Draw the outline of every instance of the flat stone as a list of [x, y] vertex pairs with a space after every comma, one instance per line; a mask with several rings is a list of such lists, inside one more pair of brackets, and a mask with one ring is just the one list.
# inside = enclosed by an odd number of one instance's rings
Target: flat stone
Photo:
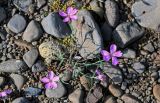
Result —
[[128, 49], [126, 49], [122, 51], [123, 53], [123, 57], [128, 58], [132, 58], [133, 60], [136, 56], [136, 52], [134, 50], [130, 49], [126, 48]]
[[17, 14], [13, 16], [9, 21], [7, 25], [7, 26], [11, 31], [15, 33], [19, 33], [23, 31], [25, 29], [26, 25], [26, 21], [23, 16], [22, 16], [18, 14]]
[[97, 85], [93, 86], [88, 94], [87, 93], [86, 103], [96, 103], [103, 97], [102, 90], [101, 86]]
[[153, 89], [153, 94], [155, 98], [159, 101], [160, 101], [160, 85], [158, 84], [154, 86]]
[[106, 97], [104, 101], [104, 103], [117, 103], [116, 99], [114, 98], [116, 97], [114, 97], [110, 95]]
[[154, 47], [153, 47], [152, 43], [150, 43], [146, 44], [143, 48], [145, 50], [151, 53], [155, 51]]
[[124, 92], [123, 93], [123, 89], [122, 91], [121, 88], [117, 85], [112, 84], [110, 85], [109, 86], [109, 90], [113, 96], [118, 97], [122, 96]]
[[119, 8], [117, 4], [114, 0], [106, 0], [105, 3], [105, 18], [109, 25], [110, 26], [114, 28], [118, 25], [119, 21]]
[[18, 72], [26, 70], [28, 68], [24, 61], [14, 59], [10, 59], [10, 60], [2, 62], [1, 64], [0, 62], [0, 72]]
[[32, 0], [13, 0], [14, 5], [20, 10], [24, 12], [28, 12], [29, 8], [29, 7], [32, 3]]
[[65, 87], [64, 86], [61, 82], [58, 82], [58, 87], [55, 89], [46, 89], [45, 93], [48, 98], [59, 98], [63, 97], [66, 93], [67, 92]]
[[159, 13], [160, 7], [160, 0], [146, 0], [140, 1], [142, 0], [138, 0], [132, 5], [131, 12], [132, 10], [132, 15], [134, 16], [136, 20], [140, 25], [144, 27], [153, 29], [159, 32], [160, 30], [160, 11]]
[[84, 101], [83, 102], [84, 97], [84, 93], [82, 89], [76, 89], [75, 91], [68, 96], [68, 99], [73, 103], [83, 103]]
[[80, 82], [87, 92], [88, 90], [89, 92], [90, 86], [90, 82], [89, 78], [88, 78], [84, 75], [80, 77]]
[[19, 97], [15, 99], [11, 102], [14, 103], [32, 103], [30, 101], [23, 97]]
[[128, 94], [124, 94], [121, 98], [124, 102], [125, 103], [142, 103], [142, 102], [132, 95]]
[[37, 7], [40, 8], [45, 5], [47, 1], [45, 0], [37, 0]]
[[105, 73], [109, 76], [107, 77], [111, 77], [109, 78], [116, 84], [118, 84], [122, 82], [123, 80], [122, 72], [121, 72], [119, 68], [116, 67], [111, 65], [112, 64], [106, 63], [103, 68], [104, 72]]
[[142, 73], [144, 72], [145, 68], [145, 67], [142, 63], [138, 62], [137, 62], [133, 64], [133, 69], [137, 71], [137, 72], [141, 74]]
[[13, 80], [13, 81], [19, 91], [21, 89], [26, 81], [24, 77], [24, 76], [17, 74], [11, 74], [10, 76]]
[[23, 37], [22, 35], [23, 40], [26, 40], [28, 42], [32, 42], [40, 39], [43, 33], [43, 32], [40, 25], [37, 21], [33, 20], [28, 24], [28, 25], [25, 31], [24, 32]]
[[58, 38], [63, 38], [69, 35], [70, 33], [71, 35], [71, 30], [67, 24], [63, 22], [63, 21], [59, 15], [58, 13], [50, 13], [47, 17], [43, 18], [42, 22], [41, 23], [43, 27], [43, 29], [44, 29], [46, 33], [50, 34]]
[[36, 61], [38, 57], [38, 50], [35, 48], [33, 48], [27, 52], [23, 55], [23, 59], [28, 66], [30, 69]]
[[32, 67], [32, 72], [41, 72], [47, 70], [47, 68], [44, 63], [40, 60], [38, 60]]
[[94, 19], [89, 11], [85, 10], [80, 10], [77, 14], [78, 20], [72, 22], [72, 26], [76, 31], [76, 35], [75, 33], [76, 38], [76, 42], [78, 49], [79, 47], [79, 52], [82, 57], [88, 59], [92, 59], [97, 57], [96, 54], [100, 54], [99, 53], [103, 47], [103, 41], [102, 39], [100, 30], [97, 24], [94, 20]]
[[144, 33], [144, 29], [138, 26], [139, 25], [133, 22], [125, 22], [120, 24], [116, 27], [116, 28], [113, 33], [113, 38], [115, 42], [119, 47], [124, 48], [129, 45], [136, 41], [141, 37], [142, 37]]
[[0, 22], [2, 22], [6, 17], [6, 10], [5, 12], [4, 8], [0, 7]]
[[24, 92], [25, 96], [31, 96], [29, 97], [33, 96], [37, 96], [41, 94], [42, 90], [43, 89], [31, 87], [26, 87], [28, 88], [25, 88]]

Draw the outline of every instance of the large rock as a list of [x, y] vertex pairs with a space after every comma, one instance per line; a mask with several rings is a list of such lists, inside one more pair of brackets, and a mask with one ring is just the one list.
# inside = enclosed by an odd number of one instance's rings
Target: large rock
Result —
[[160, 7], [160, 0], [144, 0], [146, 1], [141, 0], [137, 0], [132, 6], [132, 13], [135, 18], [140, 25], [144, 27], [150, 28], [160, 32], [160, 11], [159, 13]]
[[69, 98], [69, 100], [73, 103], [83, 103], [84, 101], [83, 102], [84, 98], [84, 93], [82, 89], [77, 89], [72, 93], [70, 94], [68, 98]]
[[58, 82], [58, 87], [54, 89], [46, 89], [45, 93], [47, 97], [52, 98], [59, 98], [63, 97], [66, 93], [67, 92], [65, 87], [64, 86], [61, 82]]
[[78, 12], [77, 17], [78, 15], [78, 19], [77, 21], [73, 21], [72, 24], [72, 25], [76, 32], [76, 37], [77, 47], [79, 48], [79, 52], [82, 57], [84, 58], [91, 59], [96, 57], [95, 55], [100, 53], [100, 52], [103, 47], [103, 41], [101, 35], [100, 30], [98, 26], [94, 20], [92, 16], [89, 11], [85, 10], [82, 10]]
[[25, 29], [26, 25], [26, 21], [23, 16], [22, 16], [18, 14], [17, 14], [13, 16], [8, 23], [7, 26], [12, 32], [17, 33], [21, 32]]
[[32, 103], [30, 101], [23, 97], [18, 97], [20, 98], [16, 98], [16, 99], [11, 102], [13, 103]]
[[21, 88], [22, 88], [25, 82], [25, 78], [21, 75], [17, 74], [11, 74], [10, 76], [13, 80], [13, 81], [19, 91]]
[[33, 48], [27, 52], [23, 55], [23, 59], [28, 66], [29, 67], [31, 68], [36, 61], [38, 57], [38, 50], [35, 48]]
[[107, 77], [110, 77], [112, 81], [116, 84], [118, 84], [122, 82], [123, 81], [123, 77], [122, 73], [120, 69], [116, 67], [111, 65], [112, 64], [106, 63], [103, 68], [104, 72], [105, 73], [109, 76]]
[[116, 98], [110, 95], [106, 97], [104, 101], [104, 103], [117, 103]]
[[0, 22], [2, 22], [6, 17], [6, 13], [4, 9], [5, 8], [0, 7]]
[[43, 18], [42, 22], [41, 23], [43, 27], [43, 29], [44, 29], [46, 33], [50, 34], [58, 38], [63, 38], [69, 35], [70, 33], [71, 35], [71, 30], [67, 24], [63, 22], [63, 21], [59, 15], [58, 13], [50, 13], [47, 17]]
[[127, 49], [125, 49], [121, 52], [123, 52], [123, 57], [126, 58], [132, 58], [132, 59], [136, 57], [136, 52], [134, 50], [126, 48]]
[[25, 88], [24, 92], [25, 96], [29, 96], [29, 97], [33, 96], [37, 96], [41, 94], [42, 90], [43, 89], [31, 87], [26, 87], [28, 88]]
[[27, 69], [27, 66], [24, 61], [13, 59], [0, 63], [0, 72], [18, 72], [23, 71]]
[[24, 30], [23, 38], [22, 36], [23, 40], [26, 40], [28, 42], [32, 42], [37, 40], [41, 37], [43, 32], [40, 25], [37, 21], [32, 20], [28, 25], [25, 31]]
[[32, 0], [13, 0], [14, 5], [20, 10], [26, 12], [30, 11], [29, 10], [29, 6], [32, 4]]
[[155, 98], [159, 101], [160, 101], [160, 85], [158, 84], [154, 86], [153, 89], [153, 94]]
[[114, 0], [106, 0], [105, 3], [105, 16], [107, 23], [108, 21], [109, 26], [113, 27], [114, 28], [118, 25], [119, 21], [119, 10], [118, 6]]
[[124, 94], [121, 98], [124, 102], [125, 103], [142, 103], [142, 102], [132, 95], [128, 94]]
[[44, 62], [40, 60], [38, 60], [32, 67], [32, 72], [41, 72], [47, 70], [47, 66], [45, 66]]
[[119, 47], [124, 48], [130, 44], [134, 42], [139, 39], [139, 38], [143, 36], [144, 32], [144, 29], [138, 26], [139, 25], [133, 22], [125, 22], [117, 26], [113, 33], [113, 38], [115, 42]]

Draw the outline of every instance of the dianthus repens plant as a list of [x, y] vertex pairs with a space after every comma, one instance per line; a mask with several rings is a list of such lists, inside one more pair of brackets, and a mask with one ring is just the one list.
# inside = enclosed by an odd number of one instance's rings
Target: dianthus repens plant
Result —
[[[58, 83], [60, 80], [60, 78], [63, 78], [64, 75], [55, 75], [57, 74], [61, 74], [66, 73], [63, 71], [67, 71], [71, 73], [72, 77], [72, 79], [75, 79], [79, 77], [84, 76], [87, 78], [90, 78], [91, 81], [90, 84], [92, 86], [94, 82], [93, 82], [94, 80], [98, 81], [103, 82], [107, 81], [107, 76], [104, 70], [102, 69], [105, 63], [106, 62], [110, 62], [110, 59], [112, 64], [112, 65], [117, 66], [119, 63], [118, 58], [121, 57], [122, 57], [122, 53], [119, 49], [118, 51], [117, 48], [116, 44], [111, 44], [110, 47], [109, 51], [108, 51], [104, 49], [102, 50], [97, 54], [96, 55], [94, 59], [86, 59], [80, 56], [78, 51], [81, 49], [81, 46], [77, 46], [76, 42], [78, 38], [76, 39], [74, 36], [74, 34], [63, 39], [58, 41], [60, 44], [64, 46], [65, 50], [59, 52], [55, 54], [56, 60], [55, 67], [49, 71], [48, 70], [48, 75], [45, 77], [41, 78], [41, 81], [44, 85], [46, 89], [55, 89], [58, 87]], [[69, 6], [66, 10], [60, 10], [58, 11], [60, 16], [63, 18], [63, 22], [66, 23], [70, 23], [73, 21], [78, 19], [77, 15], [78, 9], [77, 9], [74, 7]], [[57, 7], [57, 10], [61, 8], [62, 7]], [[59, 3], [61, 2], [57, 0], [58, 4]], [[74, 33], [76, 33], [77, 32], [74, 30], [71, 31], [75, 31]], [[65, 83], [63, 80], [61, 80], [61, 81]]]

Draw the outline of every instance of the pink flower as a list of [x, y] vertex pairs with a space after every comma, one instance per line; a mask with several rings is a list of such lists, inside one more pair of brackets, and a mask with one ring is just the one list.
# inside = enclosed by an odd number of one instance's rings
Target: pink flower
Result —
[[105, 81], [106, 79], [106, 75], [103, 74], [100, 70], [96, 69], [96, 71], [95, 71], [97, 75], [97, 77], [95, 77], [101, 81]]
[[2, 91], [0, 93], [0, 98], [4, 98], [8, 96], [7, 95], [12, 93], [12, 90], [8, 90], [10, 89]]
[[101, 51], [102, 57], [103, 55], [103, 60], [108, 61], [111, 59], [112, 59], [112, 63], [113, 65], [117, 65], [119, 63], [117, 57], [121, 57], [122, 56], [122, 52], [121, 51], [117, 51], [117, 46], [114, 44], [113, 43], [110, 47], [110, 54], [108, 51], [104, 50]]
[[72, 7], [68, 7], [66, 13], [62, 11], [59, 11], [59, 15], [63, 17], [64, 18], [63, 22], [69, 22], [73, 20], [77, 20], [77, 18], [76, 14], [78, 11], [78, 10]]
[[49, 71], [47, 76], [42, 78], [41, 81], [42, 82], [45, 84], [45, 88], [48, 89], [54, 89], [58, 87], [57, 82], [59, 81], [59, 77], [58, 76], [54, 76], [56, 75], [52, 72], [54, 71]]

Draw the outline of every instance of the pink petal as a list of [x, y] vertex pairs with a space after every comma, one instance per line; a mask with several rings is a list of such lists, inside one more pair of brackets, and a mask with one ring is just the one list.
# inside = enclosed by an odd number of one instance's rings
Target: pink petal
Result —
[[100, 75], [101, 74], [100, 70], [96, 69], [96, 71], [95, 71], [97, 75]]
[[117, 58], [116, 57], [112, 57], [112, 63], [113, 65], [117, 65], [119, 63]]
[[50, 82], [48, 81], [50, 80], [46, 77], [45, 77], [41, 79], [41, 82], [46, 83]]
[[50, 83], [45, 84], [45, 88], [47, 89], [51, 89], [52, 87], [52, 83], [48, 82]]
[[72, 13], [73, 9], [73, 7], [68, 7], [67, 10], [67, 14], [70, 15]]
[[101, 54], [104, 56], [107, 56], [111, 54], [109, 52], [105, 50], [101, 50]]
[[76, 15], [74, 15], [69, 17], [73, 20], [77, 20], [78, 19]]
[[114, 44], [113, 43], [110, 47], [110, 52], [111, 54], [115, 52], [116, 52], [117, 48], [118, 47]]
[[121, 57], [122, 56], [122, 52], [121, 51], [117, 51], [113, 53], [113, 56], [117, 57]]
[[109, 61], [111, 58], [111, 56], [109, 55], [105, 55], [107, 56], [103, 56], [103, 60], [105, 61]]
[[11, 94], [12, 92], [12, 90], [7, 89], [9, 90], [4, 90], [4, 92], [8, 93], [6, 94]]
[[63, 17], [66, 17], [67, 15], [65, 12], [61, 11], [59, 11], [59, 15]]
[[55, 78], [54, 76], [52, 80], [55, 81], [59, 81], [59, 77], [57, 76], [55, 76]]
[[69, 19], [71, 18], [67, 17], [62, 21], [65, 22], [69, 22], [71, 20]]
[[51, 79], [54, 77], [54, 72], [53, 71], [49, 71], [48, 74], [48, 78]]
[[68, 15], [74, 15], [79, 11], [77, 9], [73, 9], [73, 11]]
[[56, 89], [58, 86], [56, 82], [52, 82], [52, 89]]
[[0, 97], [6, 97], [7, 96], [6, 92], [0, 92]]

